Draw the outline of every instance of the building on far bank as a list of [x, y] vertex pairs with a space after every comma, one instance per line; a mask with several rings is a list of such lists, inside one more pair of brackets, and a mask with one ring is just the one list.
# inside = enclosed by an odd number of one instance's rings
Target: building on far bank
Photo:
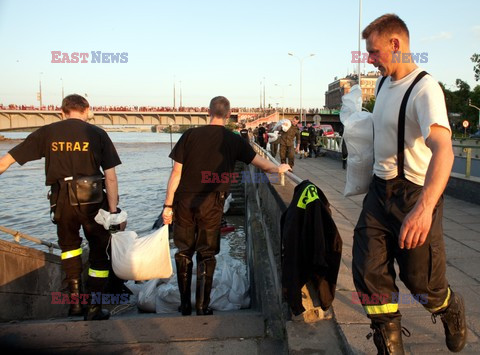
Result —
[[[336, 78], [328, 86], [328, 91], [325, 92], [325, 108], [332, 109], [339, 109], [342, 103], [341, 99], [343, 95], [349, 93], [352, 86], [358, 83], [358, 74], [350, 74], [345, 77], [340, 79]], [[381, 75], [379, 71], [374, 72], [369, 72], [365, 75], [361, 75], [362, 98], [365, 103], [374, 97], [374, 92], [377, 79]]]

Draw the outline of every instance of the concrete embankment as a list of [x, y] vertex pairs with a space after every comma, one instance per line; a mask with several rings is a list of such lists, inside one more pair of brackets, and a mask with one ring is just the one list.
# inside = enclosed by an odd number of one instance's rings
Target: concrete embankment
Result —
[[[280, 257], [281, 247], [280, 218], [292, 199], [295, 184], [287, 179], [284, 187], [277, 184], [253, 183], [245, 184], [246, 192], [245, 196], [247, 209], [246, 222], [248, 257], [249, 269], [255, 271], [251, 273], [253, 289], [251, 295], [256, 308], [261, 309], [267, 322], [267, 330], [272, 336], [277, 338], [285, 336], [290, 354], [311, 354], [316, 353], [343, 354], [348, 351], [335, 321], [332, 317], [332, 310], [324, 313], [319, 306], [318, 299], [313, 292], [304, 287], [303, 292], [303, 304], [306, 310], [302, 316], [292, 317], [287, 305], [282, 298], [281, 271], [281, 262]], [[260, 172], [254, 167], [249, 165], [248, 170], [251, 176]]]

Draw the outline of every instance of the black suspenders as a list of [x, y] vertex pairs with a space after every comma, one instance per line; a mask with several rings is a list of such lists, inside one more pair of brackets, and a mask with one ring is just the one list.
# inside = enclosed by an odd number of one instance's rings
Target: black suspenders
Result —
[[[399, 114], [398, 123], [397, 153], [397, 176], [401, 178], [405, 178], [404, 171], [404, 163], [405, 129], [405, 122], [406, 108], [408, 101], [410, 95], [414, 87], [424, 76], [428, 74], [426, 71], [421, 71], [417, 76], [406, 91], [401, 103]], [[387, 77], [383, 77], [380, 80], [377, 92], [377, 96], [386, 78]]]

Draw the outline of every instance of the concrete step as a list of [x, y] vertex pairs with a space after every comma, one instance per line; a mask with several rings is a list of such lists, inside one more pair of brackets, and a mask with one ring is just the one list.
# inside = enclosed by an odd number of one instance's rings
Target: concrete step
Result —
[[176, 315], [167, 316], [152, 314], [140, 314], [132, 316], [118, 316], [106, 321], [97, 321], [85, 322], [79, 318], [42, 321], [27, 321], [16, 323], [0, 324], [0, 343], [3, 348], [19, 350], [34, 350], [65, 351], [79, 348], [96, 350], [103, 349], [120, 349], [119, 345], [126, 344], [139, 346], [143, 347], [147, 344], [161, 344], [170, 343], [168, 347], [176, 348], [175, 342], [189, 343], [196, 342], [214, 342], [204, 347], [215, 347], [227, 344], [240, 342], [246, 339], [251, 339], [249, 346], [253, 346], [257, 340], [265, 338], [265, 324], [263, 316], [257, 312], [245, 310], [236, 312], [217, 312], [212, 316], [196, 316], [184, 317]]

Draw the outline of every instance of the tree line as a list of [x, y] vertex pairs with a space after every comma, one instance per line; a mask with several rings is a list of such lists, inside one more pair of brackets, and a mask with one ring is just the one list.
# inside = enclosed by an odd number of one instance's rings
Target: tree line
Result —
[[[468, 83], [460, 79], [456, 79], [455, 84], [456, 88], [452, 90], [446, 87], [445, 83], [439, 82], [444, 92], [448, 114], [452, 125], [455, 131], [463, 131], [462, 122], [467, 119], [470, 122], [469, 131], [473, 133], [480, 129], [478, 126], [479, 116], [479, 112], [476, 108], [469, 106], [469, 103], [480, 108], [480, 85], [476, 85], [472, 90]], [[471, 58], [470, 58], [474, 65], [473, 69], [475, 80], [480, 82], [480, 54], [473, 54]], [[369, 111], [373, 112], [375, 101], [374, 97], [362, 105]]]

